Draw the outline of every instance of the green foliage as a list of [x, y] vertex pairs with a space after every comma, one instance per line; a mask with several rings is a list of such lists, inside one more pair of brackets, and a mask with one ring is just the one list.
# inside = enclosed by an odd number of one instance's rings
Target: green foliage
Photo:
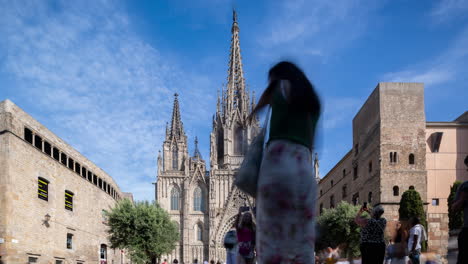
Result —
[[123, 199], [111, 211], [107, 213], [109, 230], [109, 239], [113, 248], [125, 248], [129, 250], [134, 263], [142, 263], [155, 262], [163, 254], [170, 253], [175, 247], [175, 245], [179, 238], [177, 224], [170, 220], [168, 213], [156, 204], [147, 202], [137, 202], [134, 204], [127, 199]]
[[451, 210], [452, 204], [455, 198], [456, 193], [458, 188], [462, 183], [463, 182], [456, 181], [451, 187], [450, 194], [448, 198], [448, 208], [449, 226], [449, 230], [453, 230], [462, 228], [463, 224], [463, 210], [461, 211], [455, 212]]
[[399, 216], [400, 220], [408, 220], [412, 217], [416, 216], [420, 218], [421, 222], [424, 223], [425, 221], [425, 214], [422, 200], [420, 195], [417, 191], [413, 189], [409, 189], [403, 193], [401, 200], [400, 199]]
[[[417, 191], [413, 189], [409, 189], [403, 193], [402, 197], [400, 201], [399, 214], [399, 220], [409, 220], [413, 217], [418, 217], [421, 223], [427, 231], [427, 227], [426, 216], [423, 205], [423, 202], [420, 195]], [[427, 247], [427, 243], [423, 241], [422, 246], [422, 250], [425, 251]]]
[[322, 214], [318, 217], [317, 222], [319, 235], [317, 241], [317, 249], [322, 249], [328, 247], [328, 246], [335, 247], [339, 245], [345, 246], [345, 254], [349, 257], [354, 257], [360, 255], [359, 245], [360, 241], [360, 227], [354, 222], [354, 218], [361, 207], [352, 205], [344, 201], [343, 201], [338, 204], [336, 208], [330, 209], [325, 209]]

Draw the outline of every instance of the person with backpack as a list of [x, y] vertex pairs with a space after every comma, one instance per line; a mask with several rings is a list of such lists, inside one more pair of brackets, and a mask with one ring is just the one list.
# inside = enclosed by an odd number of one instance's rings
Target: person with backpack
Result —
[[410, 221], [412, 227], [411, 228], [409, 232], [409, 238], [408, 245], [409, 257], [412, 263], [413, 264], [420, 264], [421, 246], [421, 242], [423, 241], [427, 241], [427, 234], [425, 230], [423, 225], [421, 225], [420, 220], [418, 217], [412, 217]]
[[224, 246], [226, 250], [226, 264], [236, 264], [237, 252], [237, 235], [236, 230], [237, 224], [235, 221], [233, 225], [231, 228], [226, 234], [224, 238]]

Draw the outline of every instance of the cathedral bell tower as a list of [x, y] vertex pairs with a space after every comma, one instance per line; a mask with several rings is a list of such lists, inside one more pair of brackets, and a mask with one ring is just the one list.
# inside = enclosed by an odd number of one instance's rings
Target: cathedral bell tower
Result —
[[234, 169], [238, 168], [247, 149], [248, 145], [252, 139], [258, 132], [258, 124], [256, 120], [249, 122], [247, 117], [253, 108], [255, 100], [252, 95], [252, 104], [250, 99], [249, 92], [246, 88], [243, 69], [239, 37], [239, 28], [237, 18], [237, 13], [233, 10], [233, 22], [231, 32], [232, 32], [229, 60], [229, 64], [227, 80], [227, 84], [223, 87], [220, 95], [218, 91], [217, 109], [216, 113], [213, 117], [213, 129], [210, 138], [211, 149], [210, 154], [211, 167], [215, 169]]
[[[185, 133], [183, 128], [183, 124], [181, 120], [178, 97], [177, 92], [174, 96], [173, 112], [170, 126], [166, 123], [166, 135], [165, 140], [163, 144], [163, 155], [161, 160], [158, 158], [158, 168], [163, 171], [171, 171], [175, 172], [179, 171], [185, 174], [187, 160], [188, 154], [187, 141], [187, 137]], [[162, 166], [159, 166], [160, 162]]]

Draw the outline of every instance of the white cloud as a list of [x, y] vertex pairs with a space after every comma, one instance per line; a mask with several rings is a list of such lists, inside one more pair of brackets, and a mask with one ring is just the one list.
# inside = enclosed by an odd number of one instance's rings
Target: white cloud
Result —
[[187, 131], [200, 124], [210, 125], [210, 116], [208, 112], [198, 111], [196, 119], [192, 109], [207, 109], [214, 99], [202, 92], [212, 86], [209, 79], [195, 74], [182, 72], [178, 66], [165, 59], [156, 48], [147, 44], [133, 32], [129, 19], [117, 1], [60, 1], [50, 5], [44, 1], [4, 2], [0, 11], [0, 54], [4, 61], [0, 64], [1, 68], [16, 79], [17, 93], [23, 95], [41, 111], [32, 115], [39, 116], [40, 121], [114, 177], [123, 191], [133, 192], [136, 199], [155, 199], [151, 183], [155, 180], [157, 151], [161, 148], [165, 130], [165, 123], [170, 120], [174, 92], [178, 91], [187, 94], [181, 100], [182, 115]]
[[258, 41], [264, 49], [265, 54], [269, 54], [271, 50], [281, 49], [281, 53], [288, 52], [294, 54], [304, 55], [304, 50], [307, 55], [318, 56], [327, 56], [337, 49], [344, 47], [350, 42], [362, 34], [370, 17], [370, 13], [377, 8], [377, 4], [373, 1], [359, 0], [354, 1], [342, 0], [335, 1], [319, 0], [314, 1], [296, 0], [289, 1], [275, 2], [268, 11], [266, 20], [261, 28], [262, 32], [258, 34]]
[[[357, 112], [363, 102], [360, 99], [352, 97], [343, 97], [341, 98], [335, 97], [333, 98], [327, 98], [328, 100], [324, 100], [323, 123], [324, 129], [329, 131], [336, 128], [344, 125], [348, 125], [350, 121]], [[347, 124], [344, 122], [348, 122]]]
[[430, 15], [434, 21], [434, 22], [439, 23], [448, 22], [446, 21], [452, 20], [459, 17], [466, 16], [468, 9], [468, 0], [441, 0], [431, 9]]
[[383, 81], [414, 82], [424, 82], [426, 87], [430, 87], [456, 80], [457, 76], [465, 75], [468, 71], [468, 48], [468, 27], [465, 27], [448, 47], [445, 51], [438, 55], [425, 61], [407, 67], [400, 71], [385, 73], [382, 78]]

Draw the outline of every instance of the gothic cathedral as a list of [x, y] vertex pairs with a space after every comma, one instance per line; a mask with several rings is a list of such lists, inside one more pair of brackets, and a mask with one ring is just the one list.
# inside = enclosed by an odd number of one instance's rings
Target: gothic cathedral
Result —
[[155, 194], [156, 200], [162, 207], [168, 211], [171, 217], [179, 225], [180, 240], [174, 251], [166, 257], [170, 263], [174, 259], [178, 259], [179, 263], [192, 264], [194, 259], [198, 259], [199, 263], [205, 260], [219, 260], [225, 263], [225, 250], [223, 246], [223, 237], [233, 224], [240, 206], [252, 206], [252, 199], [237, 189], [234, 185], [234, 175], [241, 163], [245, 152], [248, 145], [259, 130], [258, 120], [248, 121], [247, 117], [253, 108], [255, 99], [250, 97], [249, 92], [246, 88], [240, 51], [239, 30], [236, 14], [234, 10], [233, 18], [229, 65], [227, 83], [218, 97], [216, 112], [213, 118], [212, 131], [210, 135], [210, 169], [207, 170], [205, 161], [202, 157], [198, 148], [198, 142], [195, 138], [195, 149], [192, 156], [188, 154], [187, 140], [180, 114], [178, 95], [175, 94], [171, 124], [166, 127], [166, 136], [163, 145], [163, 150], [158, 157], [157, 181], [155, 185]]

